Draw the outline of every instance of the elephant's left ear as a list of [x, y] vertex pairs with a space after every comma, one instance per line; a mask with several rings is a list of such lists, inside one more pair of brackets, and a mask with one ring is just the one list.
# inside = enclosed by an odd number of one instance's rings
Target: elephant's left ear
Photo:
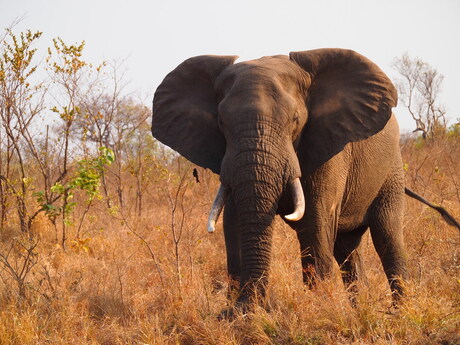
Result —
[[311, 76], [311, 85], [308, 90], [306, 101], [309, 114], [309, 118], [302, 136], [303, 146], [309, 146], [309, 150], [324, 150], [326, 146], [328, 152], [316, 153], [323, 158], [328, 159], [342, 150], [347, 143], [363, 140], [382, 130], [391, 117], [392, 109], [397, 103], [397, 93], [393, 84], [380, 68], [368, 59], [352, 50], [334, 49], [319, 49], [315, 50], [290, 53], [290, 58], [303, 68]]

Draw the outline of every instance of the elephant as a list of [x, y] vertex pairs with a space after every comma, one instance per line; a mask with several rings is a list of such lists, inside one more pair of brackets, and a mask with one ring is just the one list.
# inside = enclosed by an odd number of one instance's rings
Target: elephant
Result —
[[237, 291], [236, 303], [222, 314], [228, 316], [235, 310], [249, 310], [256, 299], [265, 299], [272, 246], [273, 224], [276, 215], [280, 215], [296, 232], [300, 246], [303, 281], [311, 287], [317, 279], [328, 278], [333, 270], [335, 260], [341, 268], [343, 281], [348, 287], [355, 282], [361, 269], [359, 247], [362, 236], [369, 230], [395, 299], [404, 294], [403, 283], [407, 276], [407, 262], [402, 228], [405, 188], [403, 166], [399, 144], [399, 128], [392, 110], [397, 104], [397, 92], [391, 81], [378, 66], [365, 57], [352, 50], [330, 48], [296, 52], [234, 63], [238, 56], [201, 55], [185, 60], [166, 76], [155, 92], [153, 102], [152, 135], [194, 163], [219, 174], [220, 185], [208, 219], [208, 229], [211, 233], [223, 208], [223, 226], [227, 258], [227, 272]]

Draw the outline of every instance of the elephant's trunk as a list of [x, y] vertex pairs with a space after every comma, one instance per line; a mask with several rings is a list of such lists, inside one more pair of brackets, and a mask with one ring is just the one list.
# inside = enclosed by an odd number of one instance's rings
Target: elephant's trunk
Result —
[[263, 296], [265, 293], [266, 284], [268, 276], [268, 269], [271, 257], [271, 247], [273, 231], [272, 226], [276, 214], [277, 204], [276, 195], [280, 195], [281, 191], [275, 189], [280, 186], [269, 185], [266, 181], [247, 181], [246, 185], [251, 184], [250, 194], [247, 194], [246, 188], [242, 185], [234, 191], [234, 195], [241, 231], [241, 255], [242, 259], [241, 274], [241, 292], [240, 299], [244, 301], [253, 296], [256, 291]]
[[[289, 194], [293, 195], [295, 210], [288, 218], [293, 220], [298, 220], [304, 215], [305, 203], [299, 180], [300, 168], [293, 147], [286, 147], [278, 133], [282, 131], [278, 128], [274, 129], [258, 126], [256, 134], [264, 133], [264, 138], [253, 136], [253, 131], [243, 128], [238, 131], [243, 138], [239, 138], [233, 146], [229, 146], [226, 156], [222, 164], [220, 178], [224, 186], [228, 186], [237, 219], [232, 228], [225, 231], [235, 231], [239, 233], [238, 253], [231, 253], [240, 257], [241, 262], [240, 289], [239, 302], [247, 302], [255, 292], [263, 296], [265, 292], [271, 253], [273, 231], [272, 227], [281, 197], [289, 190]], [[219, 191], [212, 214], [216, 215], [220, 212], [221, 201], [225, 194]], [[212, 216], [208, 225], [212, 226], [216, 218]]]
[[291, 170], [288, 166], [288, 162], [281, 154], [254, 149], [240, 153], [233, 161], [235, 165], [231, 171], [231, 178], [227, 180], [228, 172], [224, 172], [224, 182], [229, 181], [238, 219], [238, 225], [241, 236], [241, 274], [240, 279], [241, 289], [239, 302], [247, 302], [255, 293], [262, 296], [265, 294], [268, 275], [268, 270], [271, 257], [271, 248], [273, 231], [272, 226], [277, 212], [279, 200], [283, 194], [285, 187], [289, 187], [289, 182], [292, 178]]

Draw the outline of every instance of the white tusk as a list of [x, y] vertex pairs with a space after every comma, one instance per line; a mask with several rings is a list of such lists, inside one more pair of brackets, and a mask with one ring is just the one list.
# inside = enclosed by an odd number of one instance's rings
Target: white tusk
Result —
[[291, 221], [296, 221], [300, 220], [303, 216], [305, 211], [305, 200], [301, 183], [299, 178], [296, 178], [295, 180], [290, 183], [291, 192], [293, 196], [293, 199], [295, 208], [293, 213], [284, 216], [285, 219]]
[[225, 197], [227, 193], [227, 191], [225, 187], [221, 184], [217, 193], [214, 201], [208, 218], [207, 227], [208, 232], [211, 233], [215, 231], [215, 225], [222, 210], [225, 202]]

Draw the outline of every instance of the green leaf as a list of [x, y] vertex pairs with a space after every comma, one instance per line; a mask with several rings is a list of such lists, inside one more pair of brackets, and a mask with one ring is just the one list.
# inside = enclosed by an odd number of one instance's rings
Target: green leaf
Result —
[[64, 193], [66, 189], [61, 183], [57, 182], [56, 184], [51, 187], [51, 192], [60, 194], [64, 194]]

